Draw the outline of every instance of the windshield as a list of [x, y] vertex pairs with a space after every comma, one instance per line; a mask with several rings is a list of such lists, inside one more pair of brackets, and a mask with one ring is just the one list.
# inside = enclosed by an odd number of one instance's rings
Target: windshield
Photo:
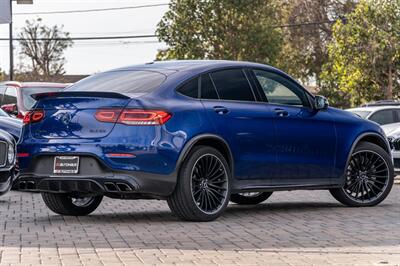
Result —
[[22, 92], [22, 98], [23, 106], [25, 110], [29, 110], [33, 107], [36, 102], [32, 97], [29, 97], [33, 94], [43, 93], [50, 92], [56, 92], [60, 91], [64, 89], [63, 87], [25, 87], [21, 90]]
[[166, 78], [165, 75], [158, 72], [137, 70], [135, 71], [128, 71], [115, 71], [100, 73], [92, 76], [80, 81], [69, 87], [64, 91], [89, 91], [106, 92], [129, 93], [142, 93], [154, 91], [156, 89], [163, 83]]
[[9, 116], [4, 110], [0, 109], [0, 117], [9, 117]]
[[360, 117], [365, 119], [371, 112], [369, 111], [350, 111], [353, 113], [359, 116], [360, 116]]

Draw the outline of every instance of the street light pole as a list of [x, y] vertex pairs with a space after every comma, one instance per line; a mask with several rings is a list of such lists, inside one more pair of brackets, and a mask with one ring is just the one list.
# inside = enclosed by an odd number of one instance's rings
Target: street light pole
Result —
[[9, 76], [9, 80], [13, 80], [14, 78], [14, 64], [13, 47], [13, 31], [12, 14], [12, 0], [10, 0], [10, 6], [11, 20], [9, 24], [9, 46], [10, 52], [9, 50], [10, 56], [10, 63]]

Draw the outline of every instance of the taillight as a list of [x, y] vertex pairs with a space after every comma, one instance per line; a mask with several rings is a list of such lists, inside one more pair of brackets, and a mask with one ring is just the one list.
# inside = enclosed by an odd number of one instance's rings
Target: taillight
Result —
[[162, 125], [166, 123], [171, 117], [172, 116], [168, 113], [164, 111], [154, 110], [144, 110], [130, 109], [126, 109], [124, 110], [123, 110], [119, 117], [118, 122], [123, 124], [130, 125]]
[[95, 117], [98, 121], [105, 122], [115, 122], [128, 125], [163, 125], [171, 118], [171, 114], [167, 112], [158, 110], [150, 110], [128, 109], [120, 110], [122, 109], [101, 109], [96, 112]]
[[100, 109], [95, 113], [95, 117], [98, 121], [103, 122], [111, 122], [115, 123], [117, 121], [122, 109]]
[[35, 111], [30, 111], [26, 113], [23, 119], [23, 123], [26, 124], [39, 122], [44, 119], [45, 115], [45, 112], [42, 110], [33, 110]]

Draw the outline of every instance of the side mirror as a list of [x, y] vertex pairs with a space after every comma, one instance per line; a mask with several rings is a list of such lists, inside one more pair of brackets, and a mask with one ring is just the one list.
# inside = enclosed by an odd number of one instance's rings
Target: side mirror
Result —
[[316, 95], [318, 96], [315, 96], [314, 106], [316, 110], [320, 110], [325, 109], [329, 106], [329, 103], [327, 99], [323, 96]]
[[16, 104], [4, 104], [6, 105], [2, 105], [1, 108], [2, 109], [7, 113], [10, 115], [18, 115], [18, 109]]

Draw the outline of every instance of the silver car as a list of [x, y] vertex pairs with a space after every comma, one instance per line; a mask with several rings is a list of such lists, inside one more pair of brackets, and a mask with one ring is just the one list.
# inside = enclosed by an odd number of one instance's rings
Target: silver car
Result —
[[400, 174], [400, 123], [393, 123], [391, 124], [383, 125], [382, 128], [387, 136], [392, 150], [392, 155], [393, 157], [395, 170], [396, 174]]
[[14, 138], [6, 132], [0, 129], [0, 196], [6, 193], [11, 189], [14, 178], [15, 169], [16, 153], [16, 147]]

